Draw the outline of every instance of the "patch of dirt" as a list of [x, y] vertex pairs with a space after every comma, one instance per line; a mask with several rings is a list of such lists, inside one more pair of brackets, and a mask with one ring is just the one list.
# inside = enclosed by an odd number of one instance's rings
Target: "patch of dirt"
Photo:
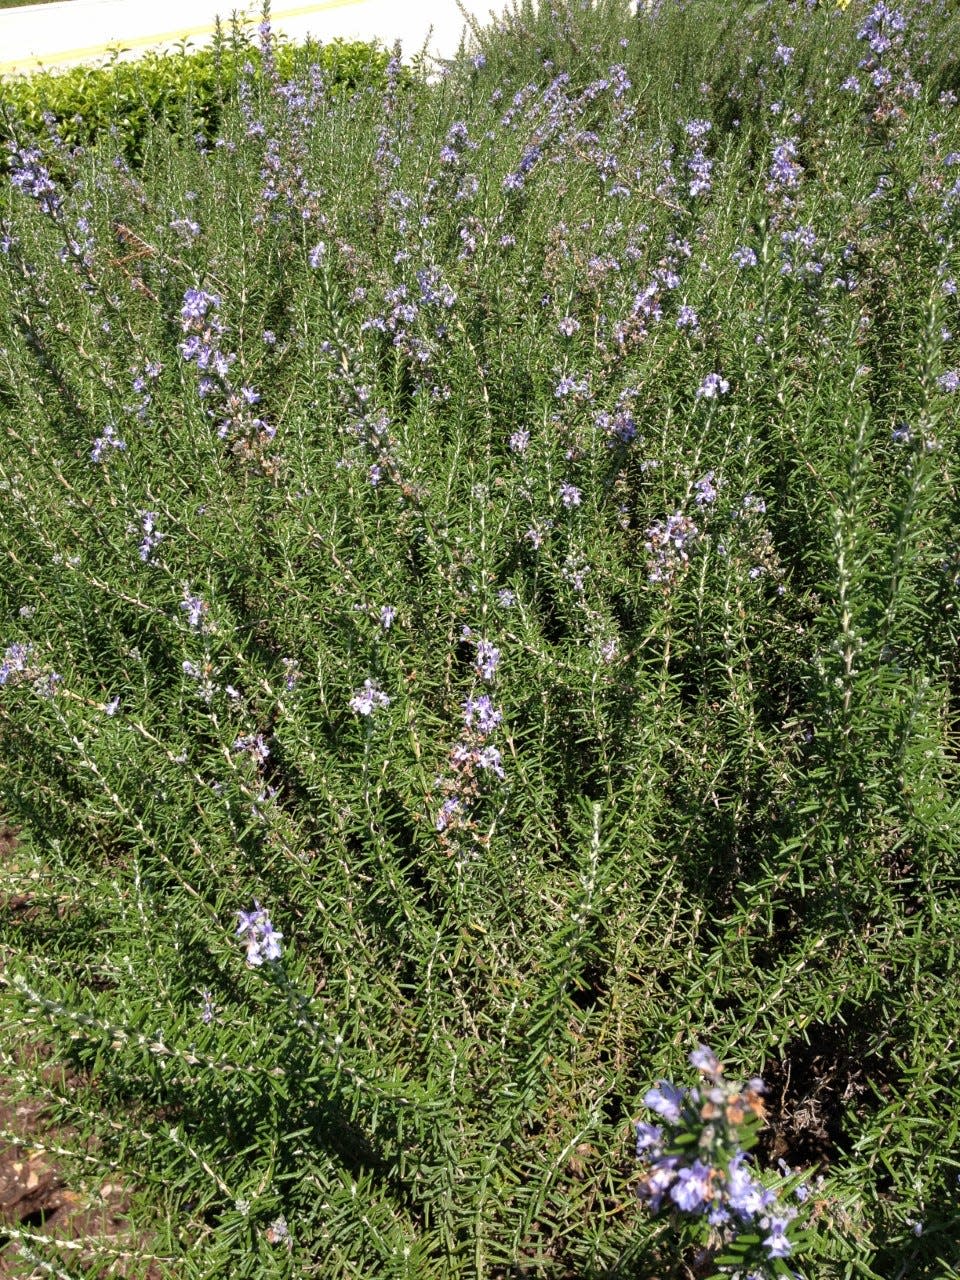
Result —
[[781, 1057], [765, 1061], [762, 1074], [766, 1083], [767, 1127], [759, 1140], [766, 1162], [773, 1163], [782, 1158], [792, 1168], [814, 1167], [825, 1171], [845, 1148], [844, 1115], [849, 1106], [870, 1093], [871, 1085], [883, 1082], [885, 1065], [876, 1060], [870, 1061], [851, 1027], [841, 1022], [837, 1025], [825, 1024], [808, 1029], [808, 1039], [791, 1040]]

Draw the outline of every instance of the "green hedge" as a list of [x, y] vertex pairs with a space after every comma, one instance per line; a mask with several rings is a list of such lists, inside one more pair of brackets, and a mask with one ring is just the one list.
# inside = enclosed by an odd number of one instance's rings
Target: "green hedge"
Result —
[[[162, 123], [176, 130], [199, 132], [212, 139], [217, 130], [223, 102], [231, 96], [245, 63], [261, 64], [260, 46], [250, 37], [236, 30], [203, 49], [189, 52], [185, 46], [171, 53], [150, 52], [134, 62], [119, 61], [119, 50], [106, 66], [80, 66], [64, 71], [46, 71], [0, 81], [0, 127], [4, 140], [25, 134], [45, 135], [44, 116], [53, 117], [57, 131], [67, 145], [90, 145], [107, 130], [118, 129], [124, 151], [132, 161], [140, 158], [143, 139], [150, 122]], [[275, 46], [278, 75], [286, 79], [310, 64], [320, 66], [330, 85], [348, 93], [364, 85], [381, 85], [389, 55], [383, 48], [368, 43], [335, 41], [327, 43], [308, 42], [299, 46], [282, 42]]]

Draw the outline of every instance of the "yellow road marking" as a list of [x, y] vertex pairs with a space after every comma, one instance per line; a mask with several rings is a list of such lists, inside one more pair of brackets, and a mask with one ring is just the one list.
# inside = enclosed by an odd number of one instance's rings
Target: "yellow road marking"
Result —
[[[118, 50], [123, 51], [183, 41], [195, 36], [212, 35], [216, 29], [216, 25], [212, 23], [200, 26], [127, 39], [116, 39], [107, 43], [65, 51], [54, 51], [17, 60], [0, 63], [0, 74], [29, 66], [36, 69], [66, 61], [80, 62]], [[281, 20], [362, 4], [367, 0], [320, 0], [319, 3], [306, 4], [276, 12], [271, 12], [271, 24]], [[247, 22], [257, 22], [260, 12], [255, 11], [240, 17]], [[222, 21], [224, 27], [229, 26], [229, 18]]]

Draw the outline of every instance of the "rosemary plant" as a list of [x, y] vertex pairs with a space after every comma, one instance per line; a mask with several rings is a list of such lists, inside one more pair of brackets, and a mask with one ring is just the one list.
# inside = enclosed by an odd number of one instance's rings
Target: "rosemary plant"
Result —
[[[958, 927], [957, 669], [960, 146], [958, 21], [948, 4], [702, 0], [522, 2], [495, 25], [478, 26], [439, 77], [391, 64], [348, 97], [306, 56], [281, 73], [267, 23], [211, 140], [199, 119], [148, 128], [133, 164], [109, 135], [87, 149], [13, 129], [0, 217], [0, 807], [20, 837], [0, 868], [0, 1061], [10, 1092], [46, 1099], [74, 1186], [94, 1198], [105, 1177], [129, 1187], [137, 1249], [122, 1246], [127, 1273], [200, 1277], [680, 1277], [768, 1265], [812, 1278], [958, 1276]], [[654, 1082], [678, 1079], [690, 1050], [716, 1091], [726, 1077], [767, 1081], [749, 1100], [757, 1139], [747, 1167], [731, 1130], [704, 1135], [666, 1214], [655, 1214], [635, 1136]], [[785, 1169], [808, 1189], [801, 1234], [787, 1214], [740, 1218], [759, 1234], [729, 1253], [729, 1217], [692, 1239], [683, 1212], [735, 1212]], [[92, 1237], [66, 1252], [43, 1226], [13, 1231], [12, 1244], [49, 1275], [106, 1275], [121, 1246]]]

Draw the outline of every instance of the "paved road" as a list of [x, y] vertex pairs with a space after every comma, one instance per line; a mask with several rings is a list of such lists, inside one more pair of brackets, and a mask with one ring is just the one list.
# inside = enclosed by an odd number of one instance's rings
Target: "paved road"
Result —
[[[212, 38], [216, 15], [227, 21], [234, 12], [255, 25], [261, 15], [261, 4], [244, 0], [164, 0], [160, 5], [147, 0], [63, 0], [59, 3], [36, 5], [0, 11], [0, 75], [100, 61], [118, 45], [128, 58], [152, 48], [172, 48], [183, 40], [199, 46]], [[313, 4], [296, 0], [274, 0], [271, 19], [274, 30], [299, 40], [309, 35], [325, 41], [335, 38], [378, 40], [389, 47], [399, 39], [408, 58], [426, 45], [432, 57], [450, 57], [455, 53], [466, 24], [455, 0], [314, 0]], [[489, 21], [491, 6], [502, 12], [503, 0], [466, 0], [464, 7], [482, 22]]]

